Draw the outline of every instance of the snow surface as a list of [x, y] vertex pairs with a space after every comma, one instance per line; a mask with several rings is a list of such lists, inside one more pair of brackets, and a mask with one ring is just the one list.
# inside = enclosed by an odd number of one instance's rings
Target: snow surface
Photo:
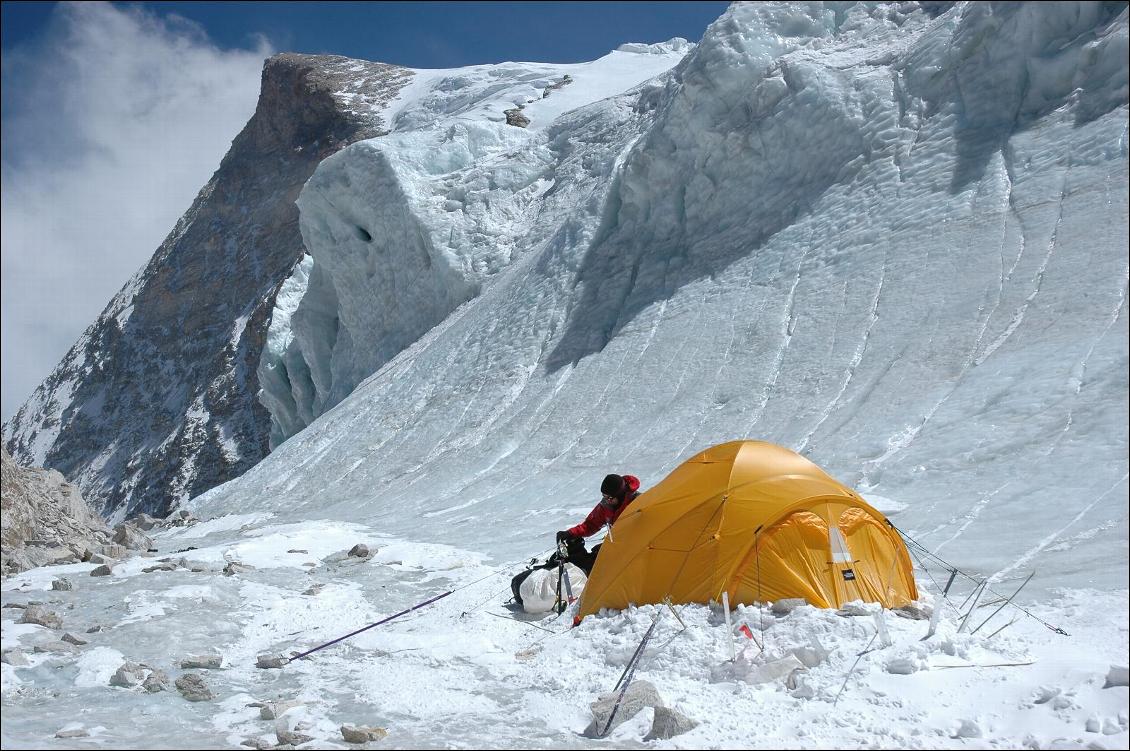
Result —
[[[1127, 748], [1128, 687], [1103, 685], [1111, 667], [1128, 664], [1128, 486], [1127, 9], [1099, 4], [959, 4], [952, 5], [735, 4], [693, 49], [624, 50], [604, 58], [587, 101], [582, 78], [536, 99], [571, 67], [513, 63], [417, 76], [396, 104], [391, 135], [353, 145], [322, 163], [301, 194], [302, 231], [314, 262], [273, 329], [301, 425], [259, 466], [189, 504], [210, 525], [162, 534], [157, 545], [208, 570], [142, 573], [143, 558], [91, 579], [87, 564], [26, 573], [3, 583], [3, 603], [45, 599], [76, 628], [105, 623], [81, 660], [32, 654], [30, 667], [3, 666], [3, 745], [62, 746], [53, 733], [77, 720], [109, 746], [229, 746], [274, 732], [248, 702], [299, 698], [305, 705], [287, 714], [323, 747], [341, 747], [340, 723], [388, 726], [390, 747]], [[612, 688], [650, 622], [654, 606], [597, 615], [568, 630], [571, 614], [530, 622], [501, 618], [511, 575], [590, 509], [605, 472], [633, 472], [649, 487], [698, 449], [743, 436], [794, 447], [883, 509], [902, 530], [1006, 596], [1035, 571], [1015, 610], [986, 595], [962, 634], [955, 614], [972, 585], [959, 577], [946, 605], [938, 597], [949, 573], [931, 558], [915, 563], [925, 609], [940, 606], [938, 632], [926, 640], [927, 622], [886, 615], [887, 645], [870, 610], [851, 618], [805, 606], [783, 617], [749, 604], [734, 613], [775, 659], [804, 648], [826, 656], [788, 682], [750, 683], [760, 663], [749, 640], [734, 665], [720, 608], [696, 604], [662, 617], [637, 674], [700, 725], [685, 735], [644, 745], [650, 709], [599, 742], [581, 738], [593, 699]], [[219, 697], [202, 705], [95, 684], [118, 655], [171, 670], [180, 657], [216, 649], [227, 667], [203, 673]], [[306, 649], [454, 588], [462, 589], [430, 606], [277, 671], [254, 668], [257, 654]], [[16, 628], [4, 609], [4, 649], [52, 639], [42, 628]], [[658, 66], [634, 84], [610, 72], [624, 54]], [[505, 126], [502, 111], [529, 97], [530, 128]], [[378, 549], [370, 562], [328, 556], [358, 541]], [[74, 592], [44, 592], [65, 569], [77, 583]], [[233, 577], [219, 571], [231, 559], [257, 566]]]
[[[96, 746], [178, 748], [236, 747], [247, 737], [274, 741], [274, 722], [261, 720], [253, 701], [301, 701], [284, 716], [314, 738], [311, 748], [346, 748], [338, 729], [343, 723], [385, 726], [391, 734], [379, 745], [395, 748], [470, 747], [842, 748], [849, 747], [926, 748], [1126, 748], [1128, 687], [1103, 688], [1110, 666], [1128, 662], [1126, 624], [1126, 593], [1068, 590], [1031, 609], [1033, 615], [1069, 632], [1062, 637], [1016, 610], [1005, 610], [977, 633], [958, 634], [954, 608], [947, 605], [936, 635], [923, 641], [929, 623], [885, 614], [890, 646], [875, 638], [878, 626], [871, 611], [852, 618], [806, 606], [785, 615], [741, 605], [732, 615], [739, 660], [729, 662], [728, 634], [720, 608], [696, 605], [679, 608], [686, 631], [666, 608], [635, 677], [655, 683], [664, 700], [701, 724], [671, 741], [639, 742], [650, 726], [650, 709], [616, 729], [605, 742], [581, 738], [595, 696], [611, 690], [656, 612], [653, 606], [600, 614], [571, 629], [572, 612], [522, 622], [500, 607], [521, 564], [501, 565], [474, 552], [390, 537], [363, 525], [323, 520], [281, 525], [236, 514], [159, 536], [160, 557], [178, 550], [202, 571], [140, 572], [154, 558], [139, 558], [117, 567], [112, 577], [88, 578], [89, 564], [30, 571], [3, 582], [3, 604], [41, 601], [64, 616], [64, 629], [91, 640], [78, 657], [31, 653], [32, 646], [60, 638], [60, 633], [10, 620], [22, 610], [3, 609], [3, 648], [28, 652], [29, 666], [3, 665], [4, 748], [66, 748], [87, 743], [53, 738], [61, 728], [98, 729]], [[109, 686], [110, 675], [127, 659], [180, 675], [179, 659], [195, 654], [220, 654], [221, 669], [198, 670], [217, 697], [211, 702], [189, 703], [173, 691], [155, 694]], [[256, 655], [309, 649], [458, 586], [458, 591], [435, 604], [277, 670], [256, 669]], [[750, 682], [758, 664], [798, 652], [820, 658], [792, 681]], [[375, 552], [368, 561], [330, 555], [363, 541]], [[255, 565], [256, 569], [230, 577], [220, 571], [228, 559]], [[76, 583], [73, 592], [44, 591], [59, 574]], [[977, 610], [974, 626], [996, 609], [989, 604]], [[740, 632], [746, 625], [766, 654]], [[314, 583], [325, 586], [316, 595], [301, 594]]]

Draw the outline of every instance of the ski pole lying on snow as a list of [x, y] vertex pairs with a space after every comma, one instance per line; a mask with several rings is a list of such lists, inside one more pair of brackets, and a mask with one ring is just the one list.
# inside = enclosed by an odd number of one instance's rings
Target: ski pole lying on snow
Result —
[[653, 618], [652, 622], [636, 650], [625, 671], [617, 685], [620, 689], [618, 696], [613, 706], [608, 719], [598, 738], [604, 738], [608, 735], [615, 717], [620, 707], [628, 688], [632, 681], [637, 667], [644, 650], [653, 633], [663, 611], [657, 611]]
[[[288, 659], [286, 664], [303, 658], [320, 650], [333, 645], [367, 630], [381, 625], [426, 606], [457, 592], [464, 590], [493, 577], [511, 567], [513, 562], [494, 570], [490, 573], [471, 582], [443, 593], [381, 620], [326, 643], [320, 645]], [[473, 611], [477, 609], [487, 602], [487, 600], [471, 609]], [[465, 611], [462, 615], [466, 616], [469, 611]]]
[[313, 653], [342, 641], [372, 628], [383, 624], [433, 603], [451, 594], [457, 590], [450, 590], [437, 596], [413, 606], [400, 612], [326, 643], [322, 644], [289, 659], [288, 663], [301, 659]]

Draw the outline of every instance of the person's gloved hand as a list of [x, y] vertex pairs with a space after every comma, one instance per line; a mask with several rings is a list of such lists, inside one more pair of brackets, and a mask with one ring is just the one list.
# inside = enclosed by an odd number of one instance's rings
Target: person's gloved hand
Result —
[[556, 541], [559, 545], [563, 542], [568, 545], [570, 541], [574, 539], [574, 535], [572, 535], [566, 531], [558, 531], [556, 534]]

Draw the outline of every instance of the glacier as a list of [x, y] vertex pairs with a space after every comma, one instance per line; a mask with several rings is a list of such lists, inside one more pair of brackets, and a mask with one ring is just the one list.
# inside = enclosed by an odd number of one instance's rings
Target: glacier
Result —
[[[535, 106], [592, 84], [576, 69], [572, 83], [529, 106], [530, 128], [508, 127], [499, 112], [519, 98], [490, 67], [430, 77], [431, 93], [414, 92], [398, 103], [391, 136], [357, 143], [322, 162], [299, 196], [303, 237], [314, 260], [306, 293], [291, 319], [289, 394], [264, 390], [265, 400], [295, 405], [274, 420], [294, 425], [296, 413], [317, 417], [248, 474], [194, 500], [193, 508], [214, 513], [263, 509], [365, 520], [385, 529], [512, 556], [568, 521], [606, 471], [630, 472], [653, 482], [696, 450], [737, 437], [769, 440], [798, 450], [859, 491], [908, 503], [906, 530], [989, 576], [1038, 559], [1037, 587], [1127, 583], [1127, 197], [1126, 18], [1107, 6], [957, 5], [939, 14], [911, 6], [752, 5], [735, 6], [697, 44], [670, 49], [678, 64], [635, 88], [540, 121]], [[497, 540], [496, 521], [514, 516], [539, 518], [537, 529], [513, 525]], [[491, 103], [494, 120], [464, 118]]]
[[[237, 478], [194, 497], [186, 506], [208, 522], [156, 535], [159, 554], [191, 565], [145, 574], [146, 558], [128, 560], [107, 577], [87, 579], [91, 564], [33, 570], [3, 581], [4, 605], [46, 600], [64, 614], [66, 628], [104, 624], [77, 659], [42, 652], [3, 667], [4, 746], [64, 747], [56, 732], [87, 732], [91, 744], [150, 747], [274, 743], [280, 725], [261, 720], [253, 702], [300, 701], [278, 722], [312, 736], [317, 747], [342, 747], [341, 723], [387, 725], [392, 747], [1120, 747], [1130, 739], [1127, 687], [1103, 682], [1127, 663], [1128, 529], [1128, 15], [1125, 4], [861, 3], [733, 4], [696, 44], [629, 45], [586, 65], [512, 64], [417, 72], [378, 113], [391, 132], [352, 144], [320, 162], [297, 198], [304, 251], [278, 292], [258, 369], [261, 401], [271, 414], [271, 454]], [[502, 617], [510, 576], [592, 508], [605, 472], [632, 472], [649, 487], [696, 450], [742, 436], [794, 448], [861, 493], [915, 540], [1006, 594], [1034, 573], [1019, 602], [976, 634], [963, 633], [938, 594], [949, 572], [929, 558], [916, 561], [924, 606], [942, 609], [937, 636], [923, 640], [926, 622], [887, 617], [891, 644], [875, 646], [878, 622], [805, 607], [785, 616], [744, 604], [731, 615], [766, 647], [762, 656], [738, 634], [739, 660], [728, 663], [729, 629], [717, 604], [682, 607], [685, 632], [665, 609], [648, 606], [590, 617], [571, 630], [566, 615], [527, 623]], [[662, 620], [638, 673], [700, 725], [683, 736], [643, 744], [648, 709], [599, 742], [581, 737], [593, 698], [611, 688], [655, 615]], [[176, 672], [176, 659], [209, 650], [224, 655], [224, 668], [205, 674], [218, 699], [198, 704], [106, 685], [125, 658]], [[305, 650], [452, 589], [448, 599], [276, 671], [255, 668], [256, 655]], [[817, 642], [826, 656], [792, 683], [751, 684], [741, 670]], [[44, 627], [16, 623], [5, 610], [3, 648], [29, 650], [53, 638]], [[363, 562], [334, 555], [360, 541], [376, 552]], [[61, 574], [78, 582], [73, 592], [48, 591]], [[528, 126], [507, 125], [506, 111], [520, 107]], [[228, 577], [222, 568], [236, 560], [256, 567]]]

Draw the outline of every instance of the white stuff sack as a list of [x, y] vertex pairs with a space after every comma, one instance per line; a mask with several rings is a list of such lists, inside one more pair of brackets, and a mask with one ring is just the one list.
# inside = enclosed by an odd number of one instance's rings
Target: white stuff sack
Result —
[[[521, 584], [519, 589], [525, 613], [542, 613], [551, 611], [556, 601], [558, 569], [535, 569]], [[578, 567], [567, 563], [564, 567], [568, 574], [573, 596], [577, 598], [587, 582], [587, 577]], [[562, 596], [568, 594], [562, 581]]]

